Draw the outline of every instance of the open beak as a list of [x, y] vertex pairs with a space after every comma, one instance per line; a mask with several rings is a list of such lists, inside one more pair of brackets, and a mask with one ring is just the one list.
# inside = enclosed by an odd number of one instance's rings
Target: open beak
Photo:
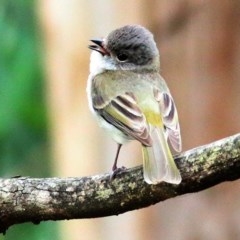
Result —
[[103, 40], [101, 39], [91, 39], [90, 41], [94, 43], [94, 45], [89, 45], [88, 47], [92, 50], [99, 52], [101, 54], [103, 55], [101, 56], [108, 55], [109, 55], [109, 53], [106, 49], [103, 44]]

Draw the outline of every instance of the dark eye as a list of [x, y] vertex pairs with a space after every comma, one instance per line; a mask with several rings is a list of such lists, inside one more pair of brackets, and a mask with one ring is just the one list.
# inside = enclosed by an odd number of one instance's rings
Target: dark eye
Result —
[[117, 54], [116, 58], [117, 56], [117, 58], [120, 62], [124, 62], [128, 60], [128, 55], [124, 53], [121, 53]]

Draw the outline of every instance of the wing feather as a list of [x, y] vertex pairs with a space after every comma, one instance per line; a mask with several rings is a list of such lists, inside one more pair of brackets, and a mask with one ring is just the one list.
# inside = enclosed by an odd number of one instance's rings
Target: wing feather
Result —
[[167, 136], [171, 145], [175, 151], [180, 152], [182, 148], [181, 137], [178, 115], [174, 101], [170, 94], [166, 92], [163, 93], [159, 91], [161, 90], [156, 89], [155, 88], [154, 93], [156, 99], [159, 103], [161, 113], [163, 117], [163, 121], [166, 131]]
[[95, 104], [93, 107], [106, 121], [122, 131], [127, 135], [139, 141], [146, 146], [152, 146], [152, 140], [149, 133], [148, 126], [146, 119], [144, 115], [138, 106], [135, 98], [134, 94], [130, 92], [126, 92], [126, 93], [118, 96], [109, 101], [107, 104], [98, 104], [100, 105]]

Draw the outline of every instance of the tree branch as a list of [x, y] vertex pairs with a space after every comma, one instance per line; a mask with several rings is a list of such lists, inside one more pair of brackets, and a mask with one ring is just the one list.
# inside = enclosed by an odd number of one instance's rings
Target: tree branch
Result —
[[240, 178], [240, 134], [226, 138], [205, 146], [199, 147], [183, 153], [175, 157], [176, 162], [181, 172], [183, 179], [182, 183], [178, 185], [173, 185], [165, 183], [161, 183], [157, 185], [148, 185], [143, 180], [142, 166], [127, 170], [117, 175], [115, 179], [111, 181], [109, 173], [101, 175], [79, 178], [67, 178], [63, 179], [57, 178], [38, 179], [34, 178], [23, 177], [7, 179], [0, 179], [0, 232], [3, 233], [12, 225], [19, 223], [28, 222], [39, 223], [46, 220], [81, 219], [82, 218], [93, 218], [114, 215], [149, 206], [156, 203], [182, 194], [196, 192], [210, 187], [222, 182], [235, 180]]

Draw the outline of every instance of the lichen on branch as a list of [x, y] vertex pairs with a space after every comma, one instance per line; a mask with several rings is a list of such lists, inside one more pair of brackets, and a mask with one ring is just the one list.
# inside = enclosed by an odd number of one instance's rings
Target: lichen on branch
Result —
[[225, 181], [231, 181], [240, 178], [240, 133], [233, 136], [187, 151], [175, 156], [175, 160], [181, 172], [183, 180], [179, 185], [168, 184], [163, 182], [157, 185], [149, 185], [144, 182], [142, 170], [141, 166], [126, 170], [117, 175], [114, 180], [110, 180], [110, 174], [105, 174], [80, 178], [38, 178], [18, 177], [7, 179], [0, 179], [0, 233], [5, 233], [8, 228], [13, 225], [25, 222], [30, 222], [37, 223], [48, 220], [55, 220], [92, 218], [115, 215], [152, 205], [164, 200], [187, 193], [198, 192]]

